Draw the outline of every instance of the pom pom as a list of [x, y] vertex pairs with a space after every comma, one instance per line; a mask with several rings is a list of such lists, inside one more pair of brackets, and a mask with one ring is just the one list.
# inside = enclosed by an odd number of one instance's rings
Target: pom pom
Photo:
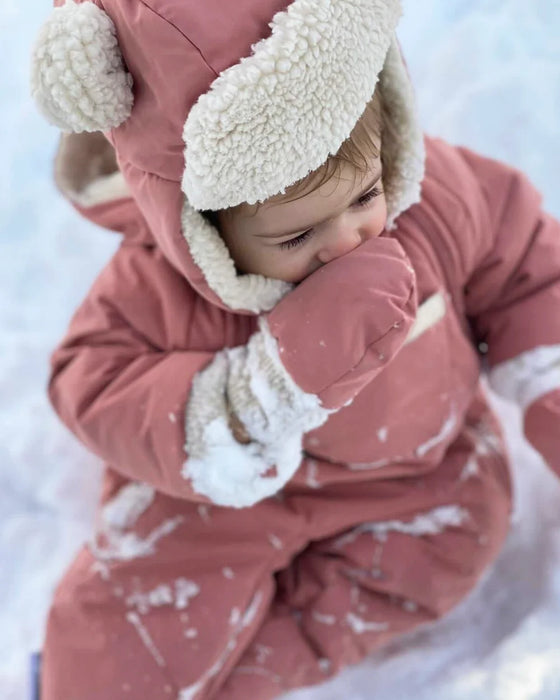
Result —
[[125, 69], [113, 22], [107, 14], [93, 3], [88, 1], [78, 4], [70, 0], [66, 4], [54, 10], [39, 32], [33, 53], [31, 82], [32, 94], [40, 110], [47, 120], [65, 131], [75, 132], [90, 131], [105, 131], [118, 126], [129, 117], [133, 104], [132, 77]]

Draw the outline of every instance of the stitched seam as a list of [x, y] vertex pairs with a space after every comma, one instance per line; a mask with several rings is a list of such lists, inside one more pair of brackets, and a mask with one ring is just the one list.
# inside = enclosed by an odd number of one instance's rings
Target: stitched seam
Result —
[[202, 59], [210, 71], [218, 78], [218, 73], [209, 65], [204, 55], [199, 47], [186, 35], [175, 25], [170, 21], [148, 5], [144, 0], [140, 0], [141, 4], [148, 10], [154, 14], [171, 27], [173, 27], [192, 47], [196, 49]]

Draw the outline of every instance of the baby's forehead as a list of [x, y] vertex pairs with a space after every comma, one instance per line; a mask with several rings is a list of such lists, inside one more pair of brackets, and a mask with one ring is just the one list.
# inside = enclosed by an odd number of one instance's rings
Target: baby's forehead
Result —
[[339, 176], [333, 176], [318, 186], [307, 188], [298, 193], [288, 191], [283, 195], [277, 195], [257, 205], [245, 204], [235, 208], [234, 219], [243, 225], [246, 232], [260, 235], [273, 236], [311, 228], [340, 214], [374, 184], [375, 180], [381, 175], [381, 162], [374, 162], [366, 172], [360, 172], [351, 166], [342, 170]]
[[373, 161], [367, 170], [361, 171], [349, 163], [343, 163], [336, 171], [326, 173], [319, 170], [312, 173], [300, 183], [288, 188], [285, 193], [278, 194], [260, 203], [251, 205], [244, 203], [232, 209], [244, 217], [254, 217], [260, 214], [277, 215], [288, 208], [293, 209], [304, 208], [315, 205], [323, 206], [328, 202], [339, 202], [349, 197], [365, 183], [369, 181], [378, 169], [378, 161]]

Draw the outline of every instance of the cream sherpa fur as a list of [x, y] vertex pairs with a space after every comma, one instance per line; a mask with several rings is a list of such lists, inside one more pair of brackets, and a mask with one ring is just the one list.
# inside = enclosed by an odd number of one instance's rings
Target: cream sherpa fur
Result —
[[66, 4], [54, 10], [39, 32], [33, 53], [31, 79], [32, 93], [40, 110], [49, 121], [64, 131], [106, 131], [119, 125], [128, 118], [133, 104], [132, 77], [125, 70], [113, 23], [108, 15], [91, 2], [75, 3], [71, 0], [67, 0]]
[[191, 110], [185, 124], [186, 164], [183, 179], [183, 190], [196, 210], [216, 210], [247, 202], [252, 204], [278, 194], [323, 164], [329, 155], [335, 153], [350, 134], [372, 96], [401, 12], [399, 0], [295, 0], [286, 10], [277, 14], [271, 23], [272, 35], [256, 44], [251, 55], [223, 72]]
[[[318, 398], [301, 390], [295, 383], [281, 362], [276, 341], [272, 336], [265, 321], [261, 319], [259, 332], [255, 333], [246, 345], [226, 350], [217, 354], [210, 364], [194, 379], [185, 417], [187, 442], [184, 448], [189, 456], [184, 466], [183, 475], [191, 480], [195, 490], [221, 506], [247, 507], [277, 492], [293, 475], [301, 461], [303, 435], [324, 423], [332, 411], [322, 407]], [[228, 425], [228, 404], [245, 425], [252, 441], [246, 445], [238, 444]], [[273, 467], [276, 471], [275, 475], [266, 474]]]

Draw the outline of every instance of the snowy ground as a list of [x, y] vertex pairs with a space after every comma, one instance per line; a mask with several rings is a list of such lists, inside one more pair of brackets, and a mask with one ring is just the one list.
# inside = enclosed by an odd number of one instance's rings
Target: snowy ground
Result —
[[[49, 351], [63, 333], [72, 311], [115, 246], [116, 237], [82, 222], [57, 195], [50, 180], [50, 163], [57, 136], [37, 115], [27, 93], [29, 43], [49, 10], [49, 0], [0, 0], [0, 36], [4, 67], [0, 80], [0, 142], [5, 164], [0, 170], [0, 384], [0, 599], [2, 603], [0, 646], [0, 696], [5, 700], [21, 700], [26, 697], [28, 651], [40, 647], [48, 601], [55, 583], [89, 529], [99, 485], [99, 464], [59, 425], [44, 397]], [[446, 620], [409, 638], [319, 689], [296, 692], [292, 700], [372, 700], [559, 700], [560, 688], [560, 486], [519, 437], [518, 414], [510, 407], [500, 405], [516, 466], [518, 500], [512, 532], [501, 558], [475, 593]], [[544, 194], [547, 208], [560, 217], [560, 3], [556, 0], [404, 0], [407, 13], [399, 32], [417, 90], [423, 124], [427, 130], [523, 167]]]

